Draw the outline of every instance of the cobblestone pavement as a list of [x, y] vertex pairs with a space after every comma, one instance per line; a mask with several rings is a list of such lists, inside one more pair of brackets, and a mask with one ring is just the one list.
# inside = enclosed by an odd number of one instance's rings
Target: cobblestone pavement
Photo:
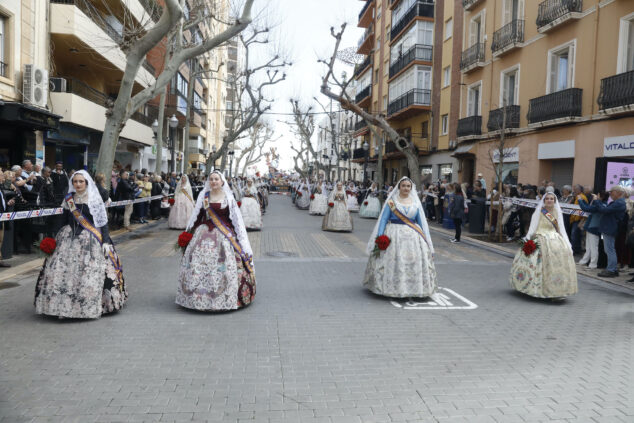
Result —
[[321, 233], [321, 219], [293, 208], [288, 197], [273, 197], [263, 231], [250, 234], [255, 252], [258, 293], [254, 304], [237, 312], [210, 314], [185, 311], [174, 304], [179, 257], [172, 247], [179, 232], [167, 230], [164, 225], [125, 236], [117, 242], [131, 296], [123, 312], [94, 321], [64, 321], [34, 315], [32, 302], [36, 272], [17, 277], [0, 292], [0, 422], [96, 422], [157, 421], [262, 422], [634, 422], [633, 322], [634, 314], [633, 298], [628, 291], [600, 286], [582, 277], [579, 294], [563, 302], [539, 301], [514, 293], [508, 286], [510, 259], [473, 246], [448, 244], [446, 236], [434, 235], [439, 285], [444, 288], [432, 303], [394, 302], [367, 292], [360, 286], [367, 259], [363, 251], [374, 221], [355, 218], [354, 234]]

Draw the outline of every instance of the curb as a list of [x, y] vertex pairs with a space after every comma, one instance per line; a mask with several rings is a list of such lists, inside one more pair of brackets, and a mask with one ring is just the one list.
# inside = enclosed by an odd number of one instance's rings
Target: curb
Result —
[[[474, 239], [468, 236], [463, 235], [460, 243], [482, 248], [489, 251], [512, 259], [515, 257], [515, 253], [511, 252], [504, 248], [499, 247], [483, 241]], [[595, 274], [580, 270], [577, 266], [577, 274], [581, 275], [594, 280], [607, 283], [616, 287], [623, 288], [629, 292], [627, 293], [634, 293], [634, 284], [623, 283], [612, 279], [599, 277]], [[430, 230], [445, 235], [453, 235], [453, 231], [442, 228], [438, 228], [433, 226], [429, 226]]]

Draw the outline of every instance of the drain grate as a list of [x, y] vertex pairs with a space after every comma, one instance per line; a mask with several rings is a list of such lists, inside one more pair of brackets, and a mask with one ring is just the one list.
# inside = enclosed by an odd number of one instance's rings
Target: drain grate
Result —
[[266, 253], [267, 256], [274, 257], [297, 257], [297, 254], [292, 252], [280, 251], [270, 251]]

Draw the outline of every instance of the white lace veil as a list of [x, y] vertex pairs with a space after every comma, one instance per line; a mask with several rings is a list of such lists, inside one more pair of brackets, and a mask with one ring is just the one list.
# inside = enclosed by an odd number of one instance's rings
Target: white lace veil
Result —
[[[248, 178], [244, 188], [244, 192], [248, 192], [249, 193], [256, 198], [257, 198], [257, 193], [258, 193], [256, 185], [253, 179], [252, 178]], [[251, 181], [251, 187], [249, 188], [248, 182]]]
[[333, 188], [329, 195], [328, 200], [329, 203], [335, 201], [334, 198], [337, 193], [342, 194], [346, 199], [346, 188], [344, 184], [342, 183], [342, 186], [341, 191], [338, 191], [337, 186], [337, 184], [341, 183], [340, 181], [339, 181], [335, 183]]
[[384, 204], [380, 215], [374, 228], [371, 236], [366, 247], [366, 253], [371, 254], [374, 249], [380, 223], [384, 213], [389, 213], [390, 211], [388, 201], [393, 199], [399, 192], [398, 187], [403, 180], [407, 180], [411, 182], [412, 188], [409, 194], [409, 198], [412, 200], [412, 204], [418, 208], [421, 218], [423, 232], [427, 241], [427, 243], [432, 253], [434, 253], [433, 245], [423, 206], [419, 198], [414, 182], [409, 177], [403, 177], [398, 182], [387, 198]]
[[546, 192], [539, 201], [538, 205], [531, 218], [531, 222], [527, 233], [524, 239], [530, 239], [536, 232], [539, 225], [539, 221], [542, 215], [541, 211], [544, 207], [544, 198], [548, 195], [553, 196], [555, 200], [554, 211], [554, 216], [557, 220], [559, 233], [563, 238], [571, 251], [572, 251], [572, 247], [566, 232], [564, 224], [563, 214], [556, 195], [552, 192]]
[[[244, 223], [239, 208], [227, 181], [222, 173], [218, 171], [212, 171], [209, 176], [214, 173], [220, 175], [221, 179], [223, 183], [222, 187], [230, 212], [230, 219], [234, 228], [239, 243], [246, 255], [251, 256], [253, 255], [252, 249], [249, 241]], [[188, 231], [192, 228], [203, 206], [205, 195], [211, 191], [209, 180], [209, 177], [208, 179], [199, 195], [192, 215], [186, 229]]]
[[[85, 179], [87, 183], [86, 192], [87, 197], [83, 203], [88, 205], [90, 213], [93, 217], [94, 225], [99, 228], [107, 225], [108, 219], [105, 206], [95, 182], [85, 170], [79, 170], [71, 175], [68, 193], [77, 193], [72, 183], [72, 180], [75, 175], [82, 175]], [[67, 202], [63, 200], [62, 207], [68, 209]]]
[[[175, 192], [177, 194], [181, 192], [181, 189], [184, 189], [192, 200], [193, 202], [193, 195], [191, 185], [189, 182], [188, 176], [187, 175], [183, 175], [179, 181], [176, 187]], [[185, 181], [184, 187], [183, 185], [183, 181]]]

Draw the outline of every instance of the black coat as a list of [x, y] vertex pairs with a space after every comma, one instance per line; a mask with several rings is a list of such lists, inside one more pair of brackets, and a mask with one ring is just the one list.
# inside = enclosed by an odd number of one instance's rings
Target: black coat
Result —
[[54, 171], [51, 174], [51, 179], [53, 182], [53, 188], [55, 196], [60, 199], [60, 203], [65, 196], [68, 192], [69, 188], [69, 179], [66, 173], [64, 172], [60, 174]]
[[117, 201], [132, 200], [134, 196], [134, 189], [128, 180], [119, 179], [116, 190], [116, 195]]

